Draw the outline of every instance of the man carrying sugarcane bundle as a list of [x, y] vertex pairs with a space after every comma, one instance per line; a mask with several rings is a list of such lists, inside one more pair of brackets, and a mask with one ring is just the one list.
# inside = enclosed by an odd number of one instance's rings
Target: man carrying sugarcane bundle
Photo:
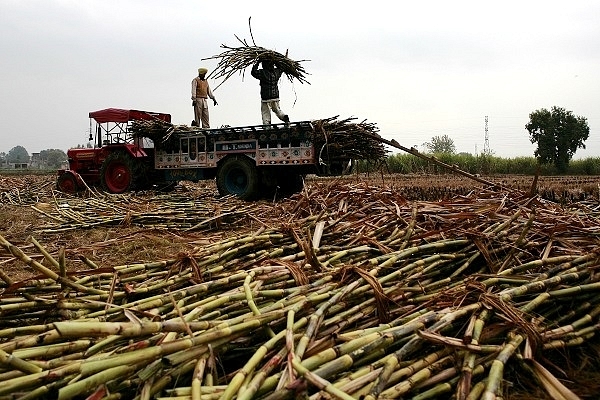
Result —
[[205, 68], [198, 68], [198, 76], [192, 80], [192, 89], [191, 93], [192, 97], [192, 105], [194, 109], [194, 122], [195, 126], [200, 126], [204, 129], [210, 128], [208, 106], [207, 99], [209, 98], [213, 100], [215, 106], [218, 104], [206, 79], [206, 73], [209, 71]]
[[[263, 59], [255, 62], [252, 68], [251, 73], [252, 76], [259, 80], [260, 84], [261, 104], [261, 112], [263, 125], [267, 125], [271, 124], [271, 109], [280, 120], [286, 123], [290, 122], [289, 116], [280, 109], [279, 102], [279, 97], [278, 82], [283, 72], [280, 68], [279, 69], [271, 59]], [[262, 63], [262, 69], [259, 69], [259, 64]]]

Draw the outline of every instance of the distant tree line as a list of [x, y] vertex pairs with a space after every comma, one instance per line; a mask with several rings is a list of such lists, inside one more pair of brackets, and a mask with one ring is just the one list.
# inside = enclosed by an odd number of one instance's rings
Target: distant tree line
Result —
[[8, 153], [0, 152], [0, 165], [7, 166], [18, 164], [30, 164], [35, 161], [37, 168], [57, 169], [63, 166], [67, 161], [67, 156], [64, 151], [57, 149], [47, 149], [40, 152], [38, 157], [33, 161], [32, 158], [26, 149], [22, 146], [16, 146], [10, 149]]

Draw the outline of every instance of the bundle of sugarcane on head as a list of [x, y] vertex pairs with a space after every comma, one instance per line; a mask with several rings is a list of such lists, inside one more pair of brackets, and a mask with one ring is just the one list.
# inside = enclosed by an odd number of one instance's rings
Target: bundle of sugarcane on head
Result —
[[[302, 83], [309, 83], [305, 77], [306, 72], [299, 61], [291, 60], [288, 56], [288, 51], [284, 54], [258, 46], [253, 42], [250, 46], [246, 41], [234, 36], [241, 43], [241, 47], [231, 47], [224, 44], [220, 46], [226, 50], [215, 56], [203, 59], [219, 59], [219, 63], [209, 76], [217, 80], [222, 79], [215, 90], [234, 74], [239, 73], [243, 76], [247, 67], [252, 66], [251, 75], [260, 81], [261, 111], [263, 125], [271, 125], [271, 110], [282, 121], [286, 123], [290, 122], [289, 116], [281, 110], [279, 103], [279, 94], [278, 81], [284, 73], [292, 83], [295, 79]], [[262, 69], [258, 68], [262, 63]], [[250, 27], [250, 34], [253, 34]]]
[[306, 72], [300, 63], [308, 60], [294, 61], [288, 57], [288, 50], [284, 55], [276, 51], [267, 49], [256, 45], [252, 32], [251, 21], [251, 16], [248, 20], [250, 35], [252, 39], [252, 45], [249, 45], [245, 39], [243, 40], [236, 35], [233, 36], [240, 42], [241, 46], [237, 47], [231, 47], [224, 44], [220, 46], [226, 50], [221, 53], [211, 57], [205, 58], [202, 60], [217, 59], [220, 61], [215, 69], [208, 76], [216, 80], [223, 79], [217, 88], [234, 74], [239, 73], [243, 76], [246, 68], [254, 65], [260, 62], [271, 63], [279, 69], [286, 75], [291, 82], [296, 79], [301, 83], [305, 83], [311, 84], [305, 79]]
[[258, 62], [270, 62], [284, 73], [290, 81], [297, 80], [301, 83], [306, 83], [310, 84], [306, 78], [307, 73], [300, 63], [308, 60], [294, 61], [287, 56], [287, 50], [285, 55], [273, 50], [254, 45], [250, 45], [245, 41], [236, 36], [236, 39], [241, 43], [241, 47], [231, 47], [224, 44], [220, 46], [226, 50], [221, 53], [212, 57], [204, 58], [203, 60], [215, 59], [219, 60], [217, 67], [207, 76], [216, 80], [222, 80], [215, 89], [220, 86], [233, 75], [237, 73], [244, 75], [246, 68], [254, 65]]

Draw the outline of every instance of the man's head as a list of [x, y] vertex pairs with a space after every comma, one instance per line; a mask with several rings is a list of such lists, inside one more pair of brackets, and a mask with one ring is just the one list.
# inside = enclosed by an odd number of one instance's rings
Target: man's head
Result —
[[205, 76], [208, 71], [208, 69], [206, 68], [198, 68], [198, 73], [199, 77], [205, 77]]
[[274, 62], [271, 60], [270, 60], [266, 59], [268, 60], [263, 60], [262, 63], [263, 68], [266, 70], [272, 71], [274, 68]]

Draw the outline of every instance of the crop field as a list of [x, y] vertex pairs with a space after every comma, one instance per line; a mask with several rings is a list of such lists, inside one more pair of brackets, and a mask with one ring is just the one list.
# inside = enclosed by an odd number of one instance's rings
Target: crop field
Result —
[[597, 399], [600, 392], [600, 177], [484, 176], [484, 183], [454, 175], [386, 175], [371, 173], [332, 179], [308, 177], [302, 192], [289, 197], [247, 202], [218, 196], [214, 182], [184, 182], [169, 194], [151, 191], [112, 195], [93, 190], [74, 196], [55, 191], [54, 177], [46, 175], [0, 175], [0, 399], [393, 399]]

